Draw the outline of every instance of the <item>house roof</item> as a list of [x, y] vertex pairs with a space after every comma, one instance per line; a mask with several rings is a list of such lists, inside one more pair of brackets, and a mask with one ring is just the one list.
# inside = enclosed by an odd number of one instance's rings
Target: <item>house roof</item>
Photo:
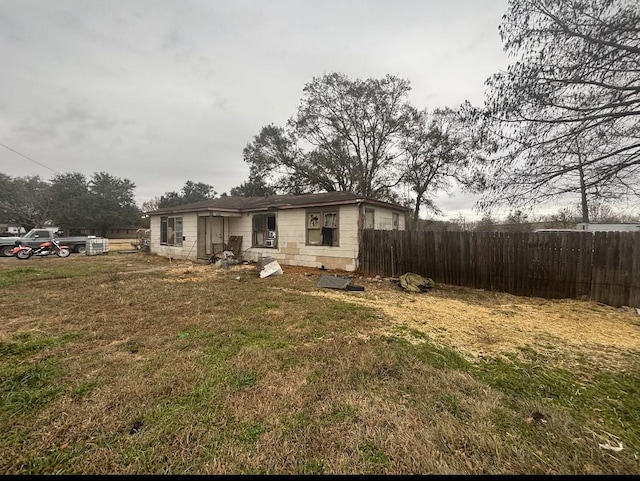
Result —
[[350, 192], [330, 192], [323, 193], [296, 195], [281, 195], [257, 197], [227, 196], [195, 203], [169, 207], [147, 212], [146, 215], [154, 215], [210, 211], [236, 213], [313, 207], [356, 204], [363, 203], [403, 211], [410, 210], [403, 206], [373, 199]]

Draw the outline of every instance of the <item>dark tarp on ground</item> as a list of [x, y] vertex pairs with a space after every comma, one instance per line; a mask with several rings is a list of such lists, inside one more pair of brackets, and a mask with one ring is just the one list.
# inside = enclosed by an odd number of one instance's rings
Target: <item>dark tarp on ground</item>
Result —
[[346, 289], [347, 285], [349, 285], [351, 281], [351, 278], [346, 278], [323, 274], [319, 278], [316, 284], [317, 287], [321, 287], [337, 289]]

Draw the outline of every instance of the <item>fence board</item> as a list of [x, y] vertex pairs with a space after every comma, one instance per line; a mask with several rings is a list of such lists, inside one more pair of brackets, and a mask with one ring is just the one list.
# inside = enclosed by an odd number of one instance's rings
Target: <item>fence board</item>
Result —
[[611, 305], [640, 307], [640, 233], [614, 232], [540, 232], [536, 233], [387, 231], [366, 229], [361, 234], [359, 265], [362, 272], [367, 275], [398, 276], [407, 272], [414, 272], [437, 282], [512, 293], [518, 295], [552, 298], [569, 298], [588, 299]]

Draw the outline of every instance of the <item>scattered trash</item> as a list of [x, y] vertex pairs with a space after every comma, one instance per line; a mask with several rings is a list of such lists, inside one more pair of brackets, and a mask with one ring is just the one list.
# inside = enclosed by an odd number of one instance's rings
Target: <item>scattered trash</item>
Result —
[[273, 275], [282, 275], [283, 272], [278, 262], [275, 259], [270, 262], [265, 264], [263, 268], [261, 269], [260, 274], [260, 278], [264, 278]]
[[133, 423], [129, 432], [130, 435], [134, 435], [141, 431], [141, 430], [144, 425], [144, 421], [142, 420], [135, 420]]
[[[614, 435], [605, 431], [606, 436], [602, 434], [599, 434], [589, 429], [586, 430], [596, 437], [597, 437], [604, 441], [603, 443], [598, 443], [599, 448], [615, 452], [621, 452], [623, 449], [623, 445], [621, 441]], [[617, 443], [617, 447], [610, 443], [613, 442]]]
[[548, 422], [544, 415], [541, 413], [536, 411], [530, 414], [532, 415], [526, 418], [525, 417], [525, 422], [529, 423], [546, 424]]
[[209, 263], [217, 266], [218, 267], [224, 267], [228, 268], [229, 264], [234, 263], [235, 259], [235, 256], [233, 252], [229, 250], [224, 250], [226, 251], [216, 253], [209, 258]]
[[407, 291], [419, 293], [428, 291], [430, 289], [435, 287], [435, 282], [430, 278], [426, 278], [417, 274], [413, 273], [405, 273], [399, 277], [399, 283], [402, 288]]
[[606, 443], [604, 444], [600, 443], [598, 444], [599, 448], [605, 449], [606, 450], [610, 450], [615, 452], [619, 452], [623, 450], [623, 446], [621, 442], [618, 441], [618, 446], [611, 446], [610, 444]]
[[640, 314], [640, 308], [636, 308], [636, 311], [639, 316]]
[[352, 279], [349, 277], [344, 277], [329, 275], [322, 274], [319, 278], [316, 284], [317, 287], [331, 288], [336, 289], [341, 289], [351, 291], [364, 291], [364, 286], [351, 285]]
[[316, 284], [317, 287], [331, 288], [336, 289], [345, 289], [351, 282], [351, 278], [348, 278], [322, 274], [319, 278]]

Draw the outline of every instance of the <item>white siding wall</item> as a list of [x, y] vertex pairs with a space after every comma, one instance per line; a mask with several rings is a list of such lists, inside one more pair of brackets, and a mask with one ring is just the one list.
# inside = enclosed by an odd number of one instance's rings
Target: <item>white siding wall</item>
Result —
[[[306, 245], [306, 209], [280, 210], [276, 211], [277, 239], [277, 248], [252, 247], [252, 213], [229, 218], [229, 233], [225, 232], [226, 241], [230, 235], [243, 237], [241, 259], [256, 262], [262, 257], [273, 257], [282, 265], [295, 265], [319, 268], [323, 266], [328, 269], [337, 269], [351, 271], [357, 270], [358, 246], [358, 235], [360, 208], [356, 204], [338, 207], [339, 246], [314, 246]], [[182, 247], [160, 245], [160, 216], [151, 216], [151, 252], [164, 256], [182, 259], [197, 259], [197, 213], [183, 215], [183, 235], [185, 239]], [[375, 206], [375, 228], [384, 230], [392, 229], [392, 210]], [[399, 219], [399, 230], [405, 230], [405, 216], [400, 212]]]
[[[393, 228], [392, 220], [394, 211], [387, 209], [379, 207], [374, 207], [374, 228], [378, 230], [392, 230]], [[405, 230], [405, 217], [403, 213], [399, 213], [399, 230]]]
[[261, 257], [273, 257], [282, 265], [295, 265], [313, 267], [319, 267], [324, 266], [329, 269], [355, 270], [358, 250], [357, 224], [358, 218], [358, 206], [343, 206], [338, 209], [339, 246], [306, 246], [306, 209], [280, 210], [276, 212], [277, 240], [277, 248], [251, 247], [252, 239], [252, 214], [245, 214], [240, 218], [231, 218], [230, 235], [243, 235], [243, 260], [258, 261]]
[[180, 259], [190, 259], [195, 260], [197, 257], [197, 213], [188, 213], [182, 215], [183, 223], [183, 236], [184, 238], [182, 246], [169, 246], [160, 244], [160, 216], [150, 216], [150, 222], [151, 237], [150, 248], [151, 252], [162, 256]]

